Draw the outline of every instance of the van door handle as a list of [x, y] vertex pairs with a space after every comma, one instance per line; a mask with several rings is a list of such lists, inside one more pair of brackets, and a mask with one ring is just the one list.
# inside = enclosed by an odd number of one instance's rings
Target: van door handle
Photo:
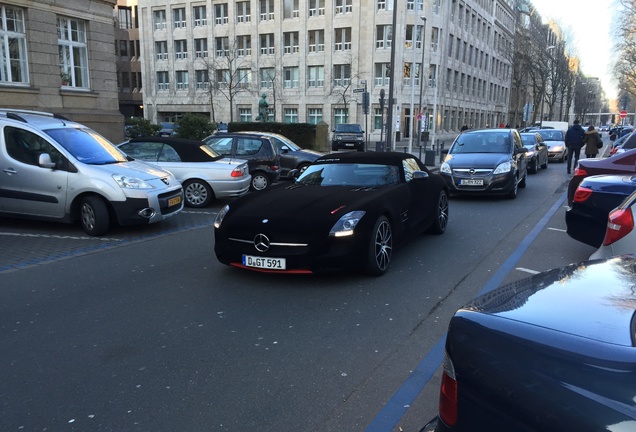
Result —
[[2, 170], [6, 173], [10, 175], [15, 174], [16, 174], [19, 172], [12, 168], [5, 168], [7, 169]]

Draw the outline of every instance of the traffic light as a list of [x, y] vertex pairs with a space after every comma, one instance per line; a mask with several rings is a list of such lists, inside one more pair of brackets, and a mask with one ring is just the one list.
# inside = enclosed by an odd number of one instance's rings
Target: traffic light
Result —
[[365, 91], [363, 94], [363, 113], [365, 114], [369, 114], [370, 100], [370, 96], [369, 92]]

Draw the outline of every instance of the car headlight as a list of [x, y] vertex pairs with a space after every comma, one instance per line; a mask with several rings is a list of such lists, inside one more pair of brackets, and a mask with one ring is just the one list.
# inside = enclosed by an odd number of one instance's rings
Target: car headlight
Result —
[[213, 224], [215, 228], [219, 229], [225, 217], [229, 211], [231, 206], [227, 205], [226, 205], [218, 212]]
[[112, 177], [121, 188], [126, 189], [151, 189], [154, 187], [145, 181], [138, 178], [126, 176], [126, 175], [113, 174]]
[[349, 236], [353, 234], [355, 228], [359, 222], [366, 212], [364, 211], [352, 211], [342, 216], [334, 225], [331, 229], [329, 234], [330, 236], [339, 237]]
[[445, 162], [441, 164], [440, 168], [440, 172], [442, 173], [451, 175], [452, 173], [450, 165], [446, 162]]
[[550, 151], [557, 152], [563, 151], [564, 147], [565, 146], [559, 145], [558, 146], [554, 146], [550, 147]]
[[534, 154], [536, 152], [532, 151], [527, 151], [526, 153], [526, 157], [527, 157], [531, 158]]
[[510, 172], [512, 168], [512, 163], [509, 161], [503, 163], [496, 167], [496, 168], [493, 172], [493, 174], [500, 174]]

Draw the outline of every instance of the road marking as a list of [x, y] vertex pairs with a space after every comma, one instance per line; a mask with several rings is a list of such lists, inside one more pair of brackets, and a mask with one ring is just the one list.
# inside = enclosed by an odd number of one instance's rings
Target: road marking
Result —
[[26, 237], [37, 238], [67, 239], [76, 240], [89, 240], [112, 241], [122, 241], [122, 239], [112, 238], [99, 237], [81, 236], [66, 236], [56, 235], [38, 234], [22, 233], [0, 232], [0, 236]]
[[541, 272], [521, 267], [517, 267], [516, 270], [532, 274], [537, 274]]
[[562, 232], [566, 233], [567, 231], [567, 230], [556, 228], [552, 228], [550, 227], [546, 229], [556, 231], [561, 232]]

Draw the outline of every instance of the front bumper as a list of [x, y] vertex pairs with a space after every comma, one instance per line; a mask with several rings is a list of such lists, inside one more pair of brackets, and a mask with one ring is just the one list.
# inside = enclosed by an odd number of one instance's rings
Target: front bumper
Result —
[[143, 191], [144, 197], [137, 196], [129, 197], [123, 202], [115, 201], [110, 202], [120, 225], [139, 225], [155, 223], [160, 221], [181, 211], [184, 205], [184, 201], [183, 190], [181, 186], [177, 186], [159, 191]]
[[[464, 194], [505, 194], [511, 191], [514, 187], [517, 180], [514, 172], [502, 173], [504, 174], [472, 175], [450, 174], [441, 173], [451, 193]], [[481, 181], [482, 184], [467, 184]]]

